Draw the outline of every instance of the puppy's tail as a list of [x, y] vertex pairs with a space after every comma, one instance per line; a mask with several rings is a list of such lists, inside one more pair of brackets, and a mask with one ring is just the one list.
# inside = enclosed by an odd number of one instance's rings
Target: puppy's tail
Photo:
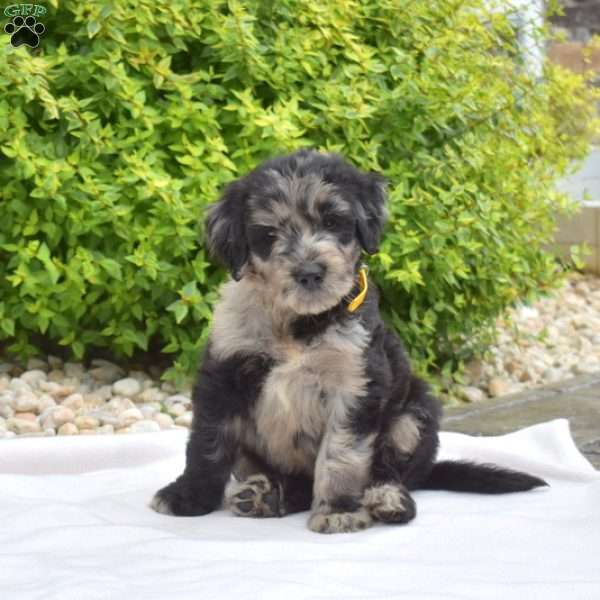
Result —
[[547, 482], [537, 477], [521, 472], [505, 468], [492, 464], [479, 464], [467, 461], [442, 461], [434, 464], [433, 468], [427, 480], [419, 487], [423, 489], [442, 490], [461, 492], [470, 492], [488, 494], [496, 494], [525, 491], [542, 486], [548, 486]]

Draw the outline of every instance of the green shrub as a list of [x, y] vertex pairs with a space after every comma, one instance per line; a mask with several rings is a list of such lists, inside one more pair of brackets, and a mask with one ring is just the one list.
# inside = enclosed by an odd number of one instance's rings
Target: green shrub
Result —
[[480, 0], [396, 1], [385, 0], [169, 1], [126, 0], [53, 1], [42, 21], [47, 29], [37, 50], [0, 48], [0, 335], [11, 352], [30, 356], [41, 339], [66, 347], [79, 359], [103, 348], [120, 357], [157, 348], [175, 358], [171, 376], [188, 373], [206, 336], [223, 271], [210, 263], [200, 239], [202, 209], [216, 198], [220, 187], [267, 157], [308, 145], [343, 153], [358, 166], [384, 172], [391, 181], [392, 217], [381, 252], [369, 261], [383, 292], [385, 313], [423, 369], [459, 358], [468, 341], [515, 299], [551, 286], [557, 274], [551, 257], [540, 248], [552, 235], [555, 214], [568, 203], [554, 191], [553, 182], [572, 158], [583, 156], [591, 130], [590, 122], [575, 133], [563, 124], [578, 121], [576, 112], [591, 104], [581, 80], [548, 65], [543, 82], [530, 81], [514, 58], [514, 37], [506, 15], [485, 15]]

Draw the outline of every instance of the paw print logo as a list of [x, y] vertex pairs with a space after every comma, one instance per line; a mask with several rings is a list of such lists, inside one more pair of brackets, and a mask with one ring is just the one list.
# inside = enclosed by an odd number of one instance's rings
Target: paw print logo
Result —
[[24, 19], [22, 16], [15, 16], [10, 22], [5, 25], [4, 29], [5, 33], [11, 35], [10, 41], [12, 46], [17, 47], [24, 44], [32, 48], [36, 48], [39, 43], [39, 38], [44, 32], [46, 27], [41, 23], [37, 22], [36, 18], [30, 15]]

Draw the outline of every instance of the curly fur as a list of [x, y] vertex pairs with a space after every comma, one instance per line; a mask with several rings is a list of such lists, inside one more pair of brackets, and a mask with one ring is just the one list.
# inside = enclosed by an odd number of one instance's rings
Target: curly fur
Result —
[[[357, 276], [361, 252], [376, 252], [386, 217], [384, 180], [379, 174], [360, 172], [338, 156], [305, 150], [265, 162], [252, 172], [229, 185], [208, 214], [206, 225], [211, 252], [229, 268], [233, 276], [223, 287], [193, 393], [194, 418], [188, 443], [185, 473], [157, 493], [150, 504], [156, 511], [176, 515], [203, 515], [221, 506], [227, 485], [226, 506], [239, 516], [272, 517], [311, 509], [308, 528], [322, 533], [347, 532], [367, 528], [374, 520], [404, 524], [414, 518], [417, 509], [409, 491], [420, 487], [498, 493], [530, 489], [546, 483], [532, 476], [487, 465], [446, 462], [435, 464], [441, 408], [423, 381], [413, 375], [401, 342], [384, 324], [378, 310], [378, 292], [371, 281], [366, 301], [352, 314], [346, 308], [359, 289]], [[232, 473], [237, 481], [228, 484]]]

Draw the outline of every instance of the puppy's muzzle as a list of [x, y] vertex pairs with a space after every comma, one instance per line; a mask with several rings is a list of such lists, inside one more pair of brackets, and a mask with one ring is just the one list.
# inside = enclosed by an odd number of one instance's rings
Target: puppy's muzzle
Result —
[[309, 291], [315, 291], [322, 285], [326, 271], [326, 267], [319, 263], [310, 263], [299, 268], [294, 271], [293, 276], [296, 282], [297, 282], [305, 289]]

